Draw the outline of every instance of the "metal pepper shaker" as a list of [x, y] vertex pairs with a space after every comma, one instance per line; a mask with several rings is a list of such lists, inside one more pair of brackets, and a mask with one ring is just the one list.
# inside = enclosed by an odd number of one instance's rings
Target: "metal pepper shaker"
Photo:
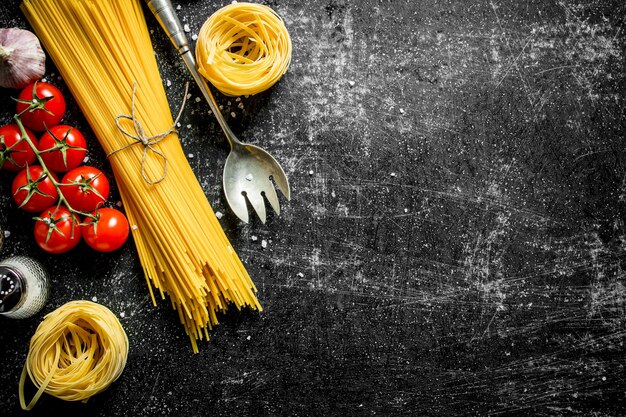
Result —
[[23, 256], [15, 256], [5, 259], [0, 262], [0, 314], [8, 317], [17, 319], [26, 318], [32, 316], [41, 310], [47, 301], [49, 292], [49, 280], [47, 272], [41, 264], [34, 259]]

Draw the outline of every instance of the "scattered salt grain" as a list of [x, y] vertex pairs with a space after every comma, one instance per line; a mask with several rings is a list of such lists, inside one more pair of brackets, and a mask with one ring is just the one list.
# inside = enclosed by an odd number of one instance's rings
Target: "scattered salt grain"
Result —
[[406, 111], [402, 108], [399, 109], [400, 114], [404, 114], [405, 112]]
[[348, 84], [352, 87], [356, 86], [355, 85], [355, 81], [351, 80], [347, 82], [349, 83]]
[[300, 271], [297, 275], [298, 277], [303, 278], [304, 276], [305, 275], [301, 272]]
[[195, 100], [195, 102], [199, 103], [201, 100], [201, 98], [200, 97], [196, 97]]
[[241, 100], [241, 98], [240, 97], [236, 97], [235, 101], [238, 102], [242, 101]]
[[404, 208], [404, 213], [408, 213], [409, 211], [409, 209], [408, 208]]
[[232, 112], [230, 113], [231, 117], [235, 118], [236, 117], [236, 113], [234, 112]]
[[191, 124], [187, 124], [186, 127], [188, 129], [189, 129], [193, 126]]
[[166, 81], [166, 86], [169, 87], [170, 87], [172, 83], [171, 82], [169, 79]]
[[85, 156], [84, 160], [83, 158], [83, 163], [84, 163], [88, 162], [89, 158], [89, 156]]
[[389, 175], [392, 177], [396, 177], [396, 174], [397, 173], [393, 172]]
[[97, 302], [97, 298], [95, 295], [93, 298], [92, 296], [92, 301], [95, 302]]
[[117, 207], [122, 207], [123, 205], [122, 201], [117, 201], [116, 204]]
[[189, 31], [191, 30], [189, 25], [187, 24], [185, 24], [184, 27], [184, 31], [187, 33], [191, 32]]
[[263, 248], [266, 248], [268, 243], [267, 242], [266, 240], [262, 240], [261, 245]]
[[124, 318], [125, 316], [125, 312], [121, 312], [120, 315], [120, 317]]
[[244, 107], [243, 103], [240, 102], [237, 107], [240, 109], [244, 109]]
[[254, 235], [252, 237], [251, 235], [251, 240], [253, 241], [257, 241], [258, 239], [258, 237]]
[[182, 8], [182, 6], [181, 5], [177, 5], [176, 9], [179, 10], [183, 9]]
[[4, 237], [6, 238], [10, 237], [11, 233], [9, 230], [5, 230], [4, 233]]
[[223, 217], [223, 213], [219, 211], [215, 212], [215, 215], [217, 219], [221, 219]]
[[308, 174], [311, 176], [314, 175], [314, 171], [312, 170], [310, 170]]
[[194, 40], [194, 41], [198, 39], [198, 35], [197, 34], [193, 34], [192, 36], [192, 40]]
[[190, 94], [189, 92], [186, 97], [186, 99], [190, 99], [192, 96], [191, 92]]
[[176, 125], [179, 129], [181, 126], [180, 122], [177, 122]]
[[194, 154], [193, 153], [189, 153], [188, 156], [191, 160], [192, 159], [194, 158]]

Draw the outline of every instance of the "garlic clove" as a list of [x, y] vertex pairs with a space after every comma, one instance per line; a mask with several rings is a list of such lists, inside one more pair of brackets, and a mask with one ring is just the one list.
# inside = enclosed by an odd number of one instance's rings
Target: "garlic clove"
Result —
[[45, 72], [45, 60], [46, 56], [36, 35], [30, 31], [17, 28], [0, 28], [0, 87], [20, 89], [44, 76]]

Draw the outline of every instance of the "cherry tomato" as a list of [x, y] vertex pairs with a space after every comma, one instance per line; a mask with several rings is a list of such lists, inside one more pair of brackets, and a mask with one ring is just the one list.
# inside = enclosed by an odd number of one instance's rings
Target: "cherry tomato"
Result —
[[51, 84], [44, 82], [36, 82], [25, 87], [18, 96], [16, 111], [20, 116], [22, 123], [33, 131], [42, 132], [51, 127], [58, 125], [64, 116], [66, 109], [66, 104], [65, 99], [60, 90]]
[[76, 219], [65, 206], [52, 206], [42, 212], [35, 223], [34, 230], [35, 241], [43, 250], [49, 253], [56, 254], [67, 252], [76, 246], [81, 241], [81, 234]]
[[[17, 171], [24, 168], [26, 165], [30, 165], [36, 160], [36, 155], [29, 145], [26, 140], [23, 140], [18, 125], [14, 124], [10, 124], [0, 127], [0, 165], [1, 169], [12, 171]], [[35, 146], [38, 146], [38, 142], [35, 136], [29, 129], [25, 128], [26, 133]]]
[[104, 203], [108, 197], [110, 189], [110, 184], [103, 172], [96, 168], [89, 166], [82, 166], [73, 169], [66, 173], [62, 180], [62, 184], [72, 184], [62, 186], [62, 192], [68, 203], [73, 209], [85, 212], [89, 212], [93, 211]]
[[[12, 186], [12, 193], [15, 203], [22, 209], [29, 212], [39, 212], [52, 205], [56, 202], [59, 196], [56, 188], [41, 166], [33, 165], [19, 172], [14, 179]], [[51, 173], [54, 180], [58, 181], [57, 177]]]
[[82, 227], [82, 236], [86, 243], [92, 248], [101, 252], [110, 252], [119, 249], [127, 240], [129, 233], [129, 224], [125, 215], [121, 212], [112, 208], [101, 208], [90, 214], [97, 219], [86, 218]]
[[38, 147], [41, 156], [47, 168], [57, 172], [64, 172], [77, 167], [81, 164], [85, 157], [86, 153], [86, 142], [84, 137], [80, 131], [67, 125], [58, 125], [51, 128], [41, 136]]

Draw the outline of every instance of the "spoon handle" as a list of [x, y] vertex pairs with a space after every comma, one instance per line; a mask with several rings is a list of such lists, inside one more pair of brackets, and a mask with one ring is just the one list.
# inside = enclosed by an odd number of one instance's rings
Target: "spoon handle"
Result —
[[148, 0], [147, 5], [181, 56], [188, 69], [209, 105], [230, 144], [231, 148], [241, 143], [234, 134], [226, 122], [213, 95], [210, 90], [205, 79], [197, 71], [195, 59], [191, 50], [182, 25], [172, 5], [170, 0]]

